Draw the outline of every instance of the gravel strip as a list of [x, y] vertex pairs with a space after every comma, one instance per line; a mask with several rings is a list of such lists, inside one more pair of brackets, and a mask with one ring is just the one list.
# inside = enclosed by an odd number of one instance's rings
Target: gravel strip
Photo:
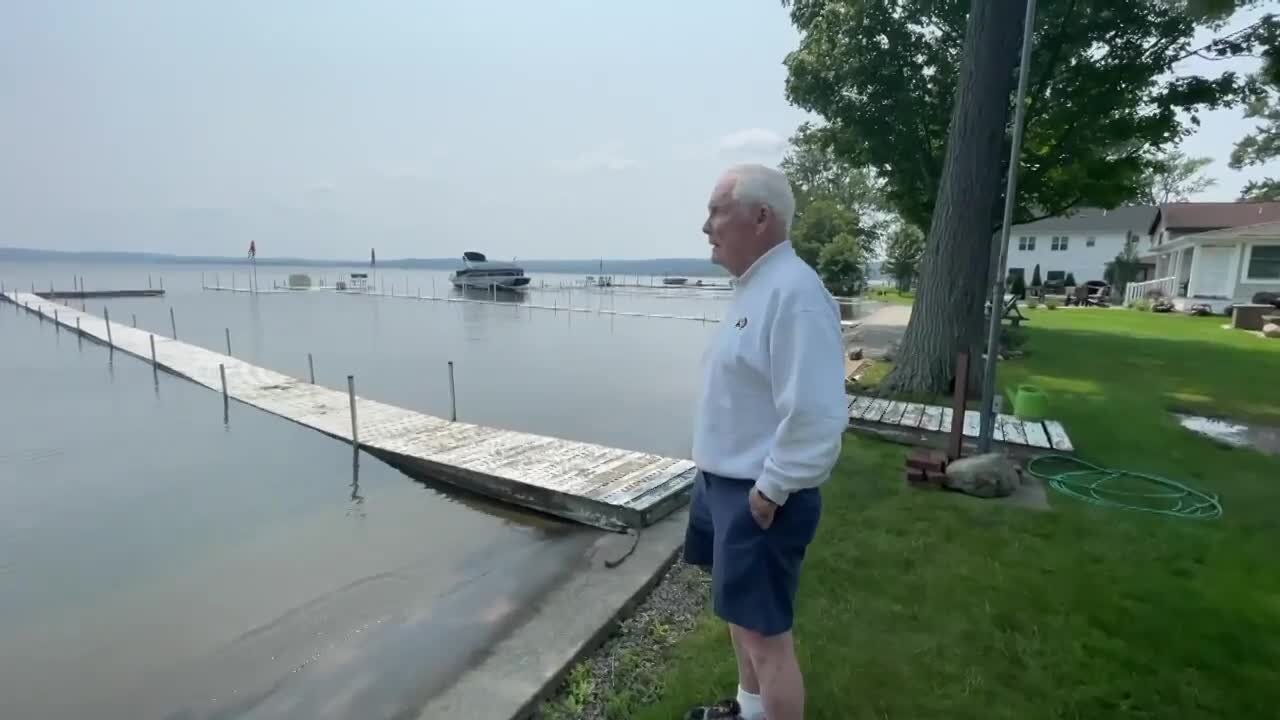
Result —
[[536, 717], [547, 720], [627, 720], [638, 710], [658, 698], [662, 692], [663, 661], [671, 647], [693, 629], [710, 595], [710, 574], [677, 560], [631, 617], [621, 623], [614, 635], [597, 651], [570, 670], [563, 685], [540, 709]]

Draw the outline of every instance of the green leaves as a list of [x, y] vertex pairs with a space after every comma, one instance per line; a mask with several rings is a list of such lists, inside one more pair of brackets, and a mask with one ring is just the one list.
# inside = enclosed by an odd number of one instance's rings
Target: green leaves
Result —
[[861, 292], [865, 286], [866, 268], [866, 255], [861, 243], [853, 236], [847, 233], [841, 233], [821, 249], [817, 266], [818, 271], [829, 290], [834, 294], [840, 296], [850, 296]]
[[[1172, 146], [1189, 131], [1187, 114], [1240, 102], [1251, 92], [1251, 81], [1229, 72], [1210, 76], [1178, 75], [1179, 62], [1198, 50], [1226, 57], [1257, 50], [1268, 36], [1261, 32], [1234, 34], [1204, 48], [1192, 47], [1196, 30], [1224, 16], [1223, 2], [1208, 0], [1198, 6], [1164, 0], [1041, 0], [1037, 17], [1024, 152], [1016, 220], [1024, 222], [1078, 205], [1113, 207], [1140, 197], [1155, 160], [1151, 151]], [[794, 104], [822, 116], [827, 124], [806, 130], [822, 138], [834, 154], [854, 166], [868, 167], [884, 182], [883, 197], [912, 225], [928, 227], [936, 196], [969, 3], [956, 0], [794, 0], [786, 4], [801, 35], [800, 47], [787, 57], [787, 96]], [[1009, 58], [1008, 73], [1016, 72], [1016, 55]]]
[[[1230, 168], [1241, 169], [1245, 167], [1263, 165], [1280, 158], [1280, 103], [1273, 94], [1271, 98], [1255, 100], [1248, 108], [1245, 117], [1263, 121], [1254, 131], [1239, 141], [1233, 151], [1230, 161]], [[1242, 191], [1241, 200], [1280, 200], [1280, 179], [1269, 178], [1249, 182]]]

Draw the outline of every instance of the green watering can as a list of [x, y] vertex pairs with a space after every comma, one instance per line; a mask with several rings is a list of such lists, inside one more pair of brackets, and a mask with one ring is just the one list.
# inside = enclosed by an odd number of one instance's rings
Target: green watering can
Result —
[[1037, 387], [1029, 385], [1019, 385], [1016, 391], [1013, 404], [1014, 414], [1018, 419], [1026, 421], [1039, 421], [1045, 419], [1048, 413], [1048, 399], [1046, 394]]

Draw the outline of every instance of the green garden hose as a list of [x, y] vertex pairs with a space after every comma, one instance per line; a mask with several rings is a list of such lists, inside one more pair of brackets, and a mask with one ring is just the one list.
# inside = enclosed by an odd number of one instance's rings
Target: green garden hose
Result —
[[[1178, 482], [1154, 475], [1100, 467], [1070, 456], [1058, 455], [1046, 455], [1032, 459], [1025, 468], [1028, 473], [1045, 481], [1050, 487], [1069, 496], [1099, 505], [1152, 513], [1180, 518], [1199, 519], [1212, 519], [1220, 517], [1224, 513], [1217, 495], [1197, 490]], [[1044, 468], [1050, 465], [1056, 465], [1050, 469]]]

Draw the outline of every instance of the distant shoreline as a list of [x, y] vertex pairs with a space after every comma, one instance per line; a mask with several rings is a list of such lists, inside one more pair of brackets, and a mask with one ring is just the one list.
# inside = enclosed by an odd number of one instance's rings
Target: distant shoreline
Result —
[[[592, 275], [638, 275], [706, 277], [728, 276], [723, 270], [708, 260], [691, 258], [616, 259], [521, 259], [516, 261], [528, 271]], [[0, 262], [35, 262], [113, 264], [245, 265], [250, 261], [246, 257], [199, 256], [138, 252], [88, 251], [59, 251], [0, 247]], [[376, 268], [454, 270], [461, 266], [461, 260], [453, 258], [379, 258]], [[258, 266], [327, 267], [369, 267], [368, 260], [329, 260], [289, 257], [259, 257], [255, 259]]]

